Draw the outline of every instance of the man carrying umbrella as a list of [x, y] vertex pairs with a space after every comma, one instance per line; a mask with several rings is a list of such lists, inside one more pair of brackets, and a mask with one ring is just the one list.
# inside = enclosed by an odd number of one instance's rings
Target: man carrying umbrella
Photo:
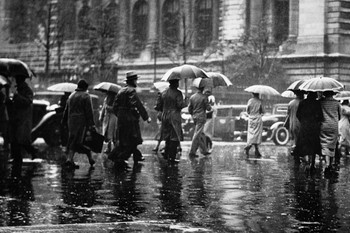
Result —
[[136, 92], [137, 82], [138, 76], [134, 71], [130, 71], [126, 73], [126, 86], [121, 89], [118, 93], [114, 101], [113, 108], [114, 113], [118, 116], [119, 141], [118, 154], [116, 161], [116, 165], [126, 165], [125, 162], [133, 154], [134, 162], [143, 161], [144, 159], [141, 153], [137, 148], [138, 144], [142, 144], [141, 129], [140, 131], [139, 121], [140, 115], [144, 121], [151, 122], [151, 119]]

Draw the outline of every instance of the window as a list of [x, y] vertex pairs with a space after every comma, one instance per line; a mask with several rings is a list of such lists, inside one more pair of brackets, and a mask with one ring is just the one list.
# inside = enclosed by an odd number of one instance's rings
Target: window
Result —
[[196, 3], [196, 27], [197, 31], [196, 42], [197, 47], [202, 48], [209, 46], [211, 41], [212, 41], [213, 13], [213, 0], [197, 0]]
[[148, 4], [143, 0], [139, 0], [135, 5], [133, 11], [133, 42], [134, 44], [136, 49], [143, 49], [145, 46], [147, 42], [148, 28]]
[[275, 5], [275, 18], [274, 23], [275, 21], [275, 31], [274, 38], [275, 36], [275, 41], [279, 44], [286, 40], [288, 38], [289, 28], [289, 0], [276, 0]]
[[85, 0], [83, 1], [83, 5], [78, 14], [78, 35], [79, 39], [87, 39], [89, 34], [89, 24], [90, 26], [89, 19], [90, 7], [88, 6], [88, 2], [89, 1]]
[[179, 1], [177, 0], [166, 0], [164, 4], [162, 12], [163, 16], [163, 28], [162, 26], [163, 32], [163, 40], [172, 43], [176, 44], [179, 40], [180, 17], [179, 16]]
[[118, 36], [118, 6], [115, 2], [115, 0], [110, 0], [109, 4], [107, 6], [104, 10], [104, 15], [106, 24], [106, 37], [109, 38], [117, 38]]

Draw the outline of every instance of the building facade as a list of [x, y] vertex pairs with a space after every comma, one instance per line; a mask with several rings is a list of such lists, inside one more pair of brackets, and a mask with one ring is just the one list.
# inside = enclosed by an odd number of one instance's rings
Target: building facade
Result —
[[[278, 57], [282, 62], [289, 82], [322, 75], [336, 78], [347, 86], [350, 82], [350, 0], [51, 0], [53, 8], [50, 18], [52, 24], [50, 34], [53, 41], [50, 53], [50, 71], [64, 70], [75, 72], [88, 72], [101, 63], [93, 63], [86, 58], [88, 50], [98, 51], [99, 57], [104, 65], [117, 67], [118, 71], [114, 81], [123, 82], [125, 70], [133, 69], [141, 75], [140, 85], [146, 88], [152, 86], [153, 81], [158, 81], [169, 68], [185, 63], [200, 64], [205, 70], [221, 71], [219, 63], [223, 58], [214, 53], [207, 55], [213, 42], [238, 40], [245, 34], [260, 26], [262, 20], [266, 20], [269, 33], [269, 45], [279, 47]], [[45, 71], [45, 47], [39, 44], [37, 37], [40, 33], [40, 27], [35, 28], [21, 41], [16, 41], [19, 35], [27, 33], [15, 34], [13, 27], [8, 26], [13, 18], [19, 15], [12, 12], [11, 4], [27, 1], [9, 0], [0, 0], [0, 25], [2, 32], [0, 36], [1, 43], [0, 56], [17, 58], [27, 62], [39, 75]], [[59, 17], [61, 4], [66, 4], [64, 21]], [[94, 47], [91, 47], [91, 38], [95, 39]], [[100, 25], [95, 27], [93, 33], [90, 25]], [[59, 41], [60, 37], [62, 41], [59, 47], [55, 41]], [[58, 25], [63, 25], [64, 30], [59, 30]], [[107, 32], [103, 24], [108, 26]], [[23, 17], [30, 17], [24, 14]]]

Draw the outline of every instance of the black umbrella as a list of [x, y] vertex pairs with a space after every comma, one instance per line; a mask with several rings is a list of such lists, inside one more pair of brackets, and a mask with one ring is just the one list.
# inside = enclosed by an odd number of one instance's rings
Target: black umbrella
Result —
[[33, 71], [29, 68], [27, 64], [17, 59], [5, 58], [0, 58], [0, 74], [8, 78], [10, 77], [14, 77], [20, 75], [29, 78], [35, 77], [35, 75]]

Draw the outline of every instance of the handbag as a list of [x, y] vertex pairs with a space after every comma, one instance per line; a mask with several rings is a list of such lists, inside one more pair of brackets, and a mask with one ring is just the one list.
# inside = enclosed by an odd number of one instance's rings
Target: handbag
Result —
[[83, 141], [82, 143], [84, 147], [96, 153], [101, 153], [103, 145], [104, 140], [104, 136], [100, 134], [94, 130], [89, 129], [86, 127], [85, 126]]

